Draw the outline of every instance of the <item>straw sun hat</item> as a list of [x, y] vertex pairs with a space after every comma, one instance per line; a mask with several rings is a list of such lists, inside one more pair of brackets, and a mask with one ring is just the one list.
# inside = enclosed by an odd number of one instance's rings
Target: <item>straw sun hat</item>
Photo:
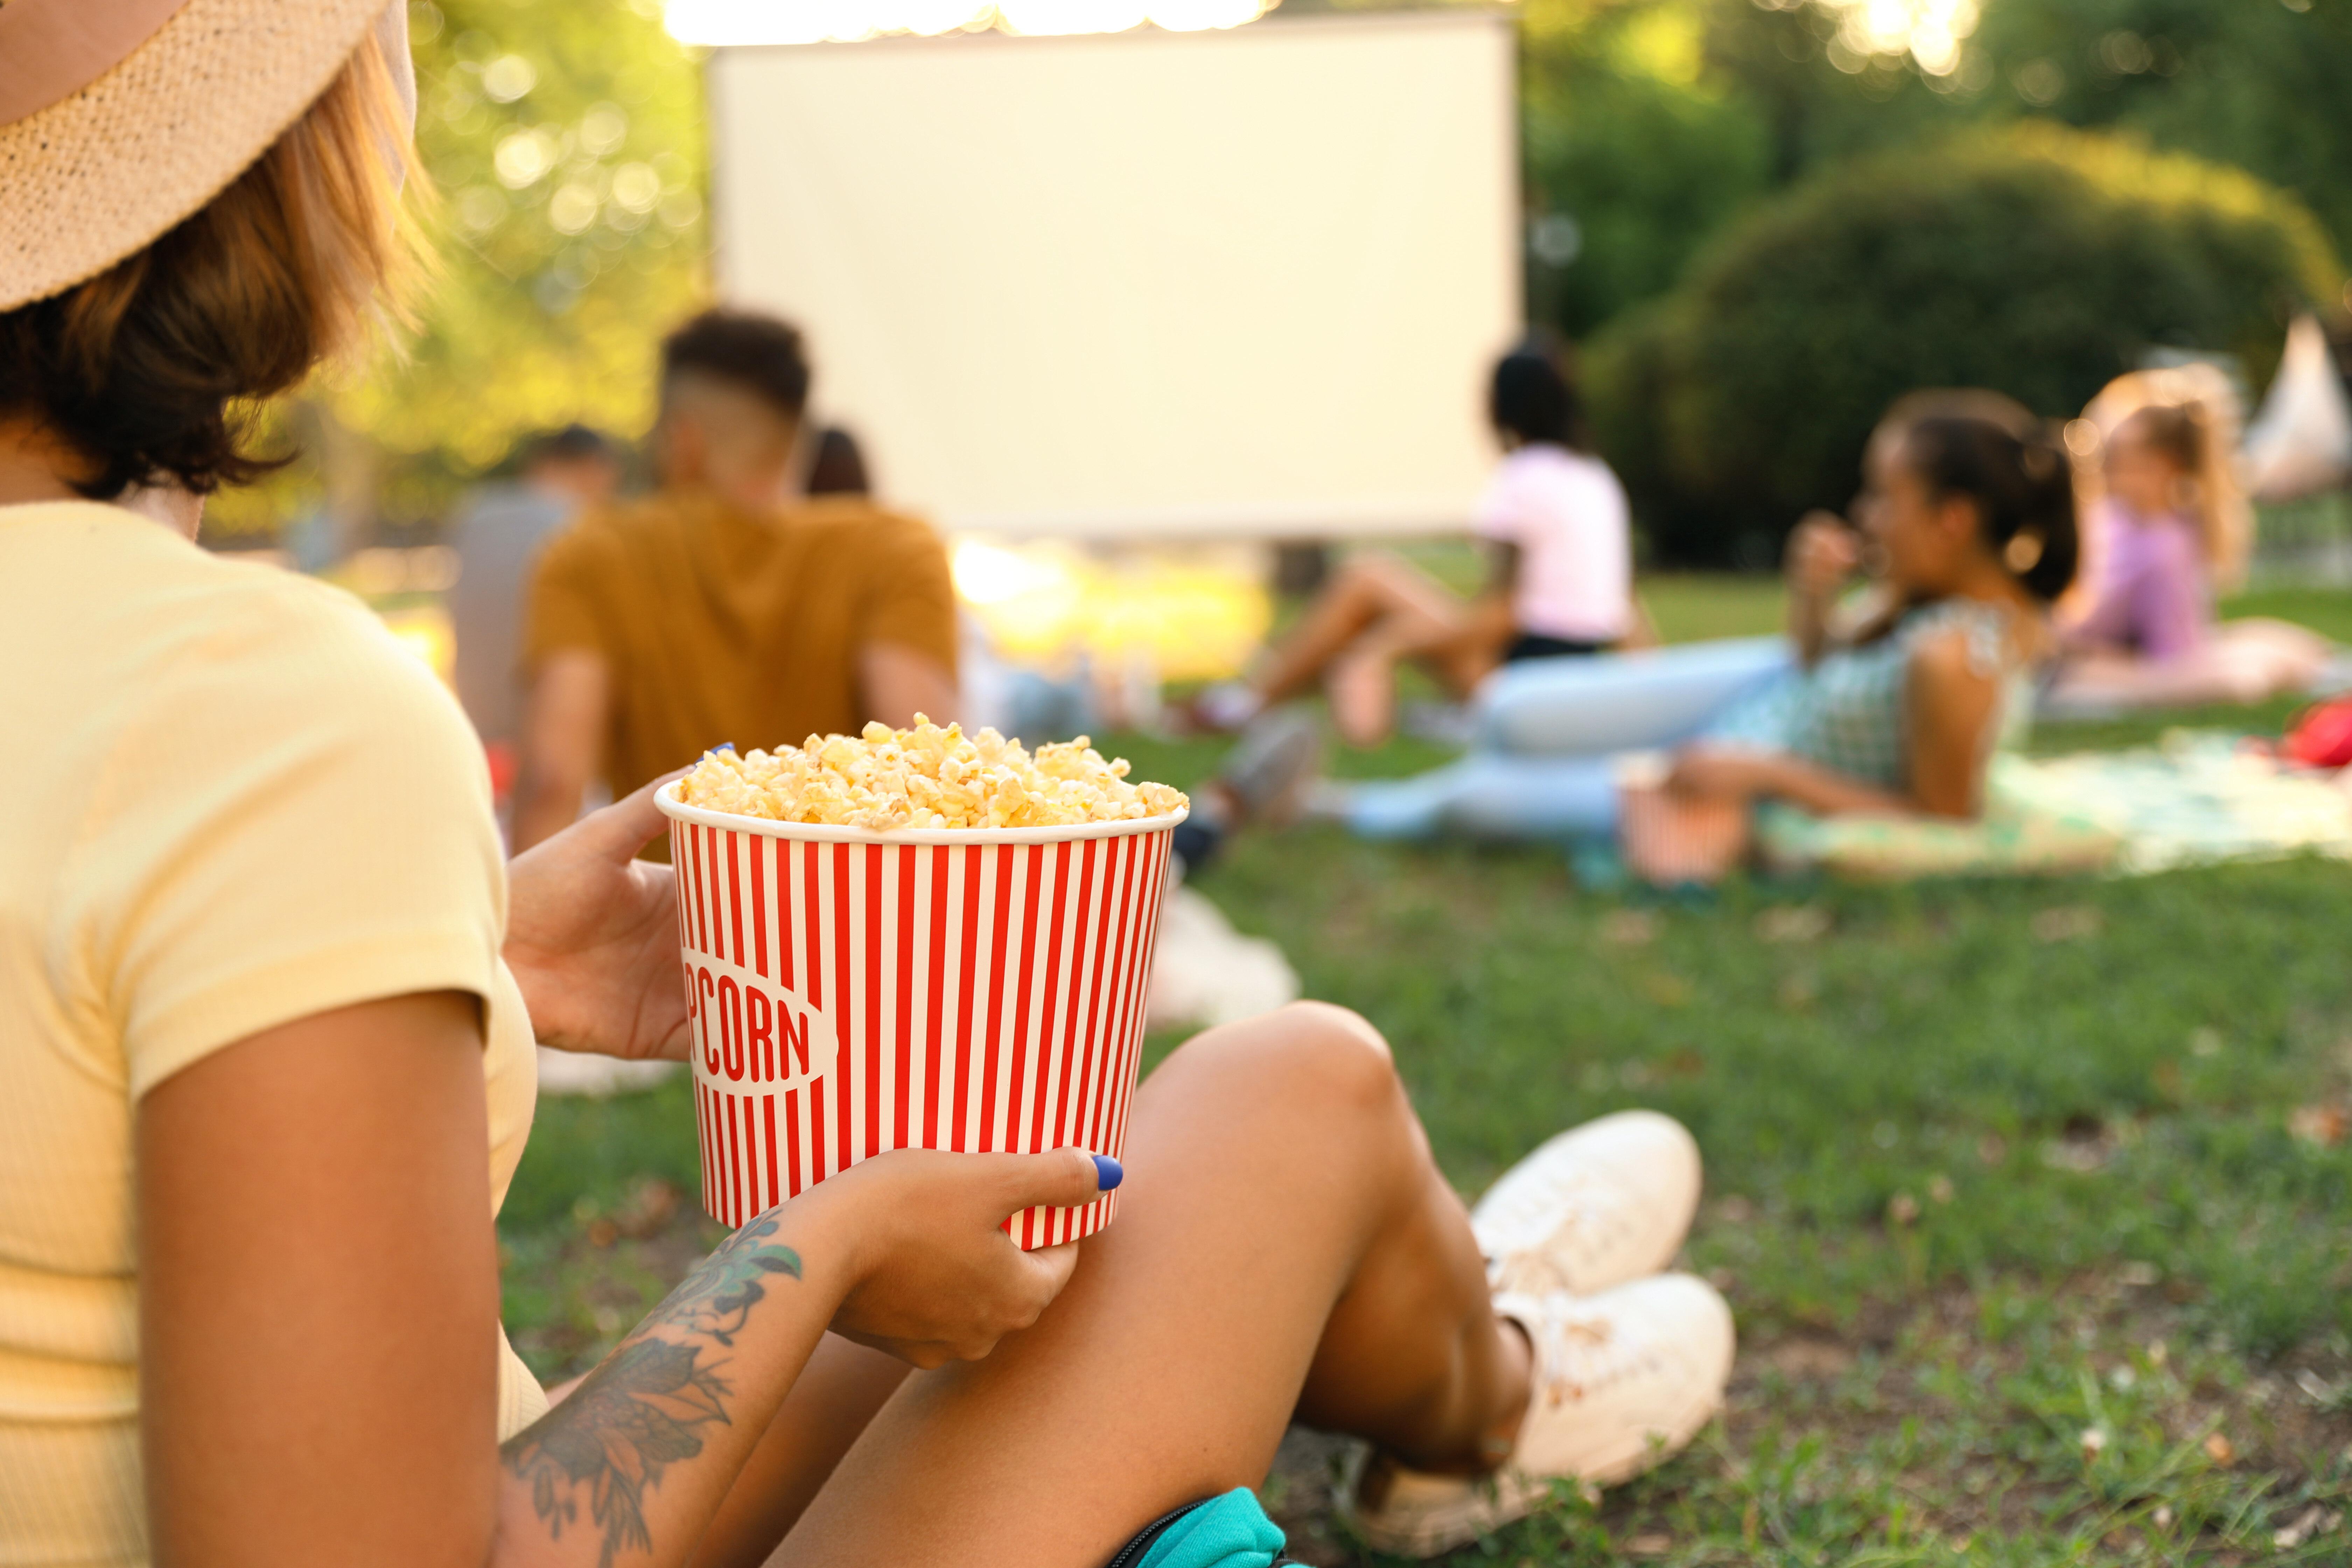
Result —
[[413, 114], [414, 90], [406, 39], [406, 0], [0, 0], [0, 310], [12, 309], [71, 289], [142, 248], [210, 201], [257, 160], [310, 107], [373, 27]]

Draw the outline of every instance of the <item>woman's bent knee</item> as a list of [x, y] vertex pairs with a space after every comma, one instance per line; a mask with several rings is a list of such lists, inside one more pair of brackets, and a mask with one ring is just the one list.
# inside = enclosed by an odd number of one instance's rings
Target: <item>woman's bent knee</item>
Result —
[[1297, 1002], [1257, 1017], [1206, 1031], [1178, 1049], [1151, 1081], [1171, 1089], [1240, 1098], [1254, 1105], [1319, 1121], [1337, 1113], [1391, 1115], [1404, 1108], [1403, 1093], [1388, 1044], [1372, 1025], [1351, 1010], [1319, 1002]]

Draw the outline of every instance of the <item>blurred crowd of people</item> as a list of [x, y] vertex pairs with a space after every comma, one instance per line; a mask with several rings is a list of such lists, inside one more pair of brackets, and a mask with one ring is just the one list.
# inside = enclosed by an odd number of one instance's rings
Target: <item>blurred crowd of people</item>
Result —
[[[1244, 678], [1200, 690], [1175, 710], [1181, 724], [1240, 742], [1201, 790], [1179, 851], [1196, 868], [1236, 826], [1319, 812], [1374, 837], [1469, 834], [1666, 844], [1664, 873], [1713, 877], [1743, 852], [1748, 807], [1769, 798], [1813, 811], [1967, 821], [1981, 812], [1989, 759], [2021, 738], [2032, 716], [2263, 698], [2320, 681], [2335, 650], [2315, 634], [2275, 620], [2216, 620], [2214, 600], [2243, 581], [2253, 514], [2235, 479], [2238, 413], [2230, 384], [2208, 366], [2127, 374], [2063, 426], [1987, 392], [1919, 393], [1896, 403], [1874, 436], [1853, 507], [1803, 519], [1787, 548], [1788, 636], [1661, 647], [1635, 584], [1633, 531], [1625, 491], [1590, 442], [1578, 382], [1559, 344], [1533, 336], [1495, 363], [1486, 410], [1501, 457], [1471, 519], [1486, 580], [1465, 596], [1391, 550], [1350, 554]], [[877, 721], [971, 716], [969, 687], [1005, 684], [958, 611], [940, 542], [924, 524], [878, 505], [855, 439], [806, 421], [812, 371], [793, 327], [755, 314], [713, 310], [666, 341], [649, 494], [617, 500], [624, 456], [604, 437], [575, 426], [529, 446], [514, 479], [477, 495], [453, 528], [464, 571], [453, 599], [459, 690], [488, 749], [519, 847], [543, 840], [600, 795], [617, 796], [721, 743], [772, 745]], [[1319, 692], [1342, 742], [1374, 747], [1395, 729], [1399, 670], [1410, 665], [1464, 709], [1472, 742], [1463, 759], [1422, 778], [1344, 788], [1318, 784], [1322, 721], [1298, 700]], [[1024, 705], [1032, 721], [1076, 728], [1089, 704], [1055, 700]]]

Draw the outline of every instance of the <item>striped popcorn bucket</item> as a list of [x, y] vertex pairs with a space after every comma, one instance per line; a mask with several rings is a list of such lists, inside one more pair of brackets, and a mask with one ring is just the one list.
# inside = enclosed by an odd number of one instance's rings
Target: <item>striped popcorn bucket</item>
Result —
[[[1119, 1159], [1144, 1031], [1144, 1002], [1172, 833], [1182, 815], [1056, 828], [876, 832], [737, 816], [681, 805], [674, 784], [659, 793], [679, 882], [680, 939], [691, 1024], [691, 1058], [707, 1212], [731, 1228], [865, 1158], [897, 1148], [1033, 1152], [1070, 1145]], [[1033, 1208], [1012, 1217], [1006, 1229], [1025, 1249], [1051, 1246], [1097, 1233], [1116, 1213], [1116, 1191], [1077, 1208]]]

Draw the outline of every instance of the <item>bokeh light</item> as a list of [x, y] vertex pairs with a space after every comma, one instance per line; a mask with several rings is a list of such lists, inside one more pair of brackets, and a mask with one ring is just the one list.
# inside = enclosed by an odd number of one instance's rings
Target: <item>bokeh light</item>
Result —
[[1272, 605], [1261, 563], [1244, 552], [1171, 548], [1108, 559], [1057, 542], [998, 542], [965, 538], [952, 550], [952, 573], [959, 595], [985, 629], [999, 654], [1020, 665], [1064, 669], [1079, 658], [1104, 670], [1146, 666], [1161, 679], [1182, 681], [1231, 678], [1242, 670], [1272, 627]]
[[1864, 70], [1873, 59], [1899, 59], [1907, 55], [1927, 76], [1943, 81], [1962, 70], [1966, 58], [1965, 40], [1974, 33], [1979, 19], [1980, 0], [1754, 0], [1758, 5], [1767, 10], [1795, 11], [1812, 5], [1837, 17], [1838, 29], [1828, 48], [1831, 63], [1850, 73]]
[[928, 36], [993, 30], [1023, 35], [1051, 36], [1121, 32], [1148, 23], [1171, 32], [1218, 29], [1244, 26], [1270, 11], [1280, 0], [667, 0], [665, 14], [667, 29], [682, 42], [704, 46], [776, 45], [858, 41], [893, 35]]

